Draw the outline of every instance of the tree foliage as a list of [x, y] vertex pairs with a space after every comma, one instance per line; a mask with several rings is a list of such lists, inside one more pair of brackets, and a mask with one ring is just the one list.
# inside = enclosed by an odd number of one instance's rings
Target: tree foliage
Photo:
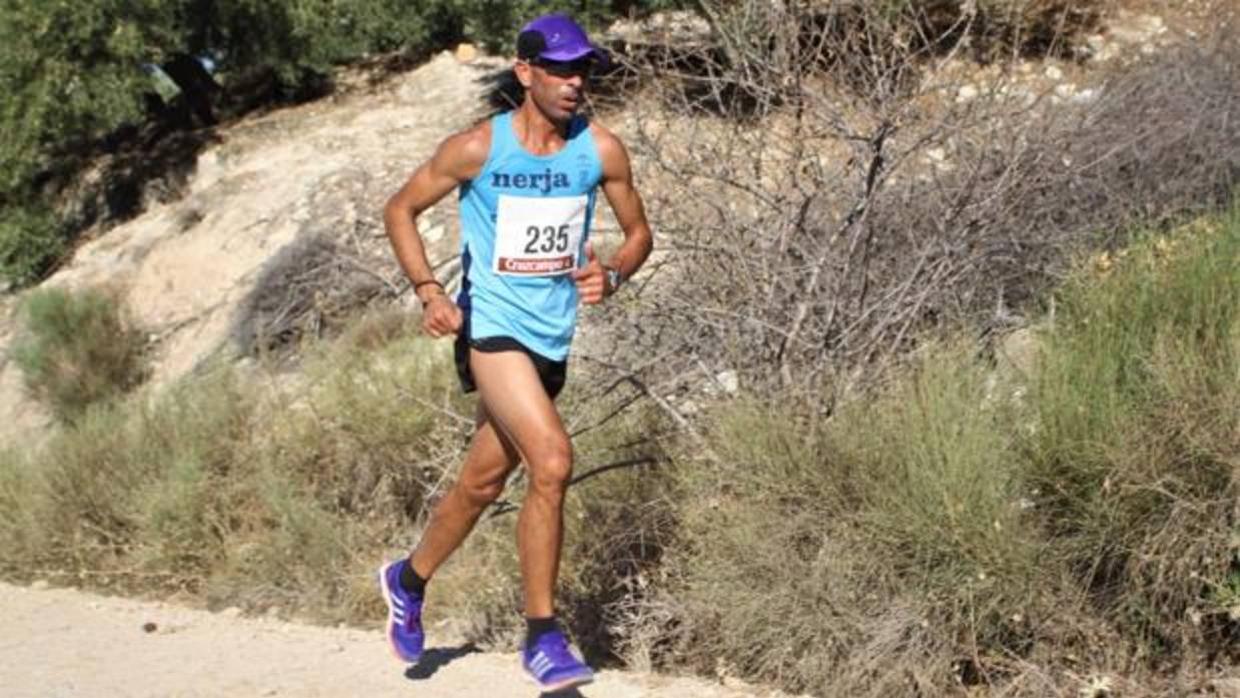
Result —
[[[594, 29], [617, 15], [680, 4], [675, 0], [571, 0], [500, 2], [493, 0], [281, 0], [0, 0], [0, 88], [6, 96], [0, 107], [0, 129], [7, 135], [0, 145], [0, 273], [12, 281], [26, 283], [46, 272], [57, 255], [37, 242], [49, 238], [47, 209], [54, 207], [44, 184], [54, 172], [74, 172], [94, 140], [143, 116], [143, 94], [156, 91], [147, 69], [180, 54], [210, 57], [226, 90], [232, 80], [271, 70], [285, 94], [295, 94], [303, 83], [321, 82], [333, 67], [374, 53], [401, 51], [416, 57], [467, 39], [499, 51], [509, 46], [517, 26], [534, 15], [555, 10], [569, 11]], [[50, 237], [64, 240], [71, 231], [60, 230]], [[40, 224], [28, 231], [22, 221]]]

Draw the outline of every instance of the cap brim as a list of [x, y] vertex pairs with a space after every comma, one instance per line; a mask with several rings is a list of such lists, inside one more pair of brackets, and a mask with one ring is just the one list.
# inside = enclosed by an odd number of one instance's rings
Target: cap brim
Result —
[[605, 66], [609, 64], [610, 60], [607, 52], [597, 46], [591, 44], [587, 46], [580, 46], [552, 51], [545, 51], [539, 54], [539, 57], [547, 60], [560, 61], [573, 61], [588, 56], [592, 56], [600, 65]]

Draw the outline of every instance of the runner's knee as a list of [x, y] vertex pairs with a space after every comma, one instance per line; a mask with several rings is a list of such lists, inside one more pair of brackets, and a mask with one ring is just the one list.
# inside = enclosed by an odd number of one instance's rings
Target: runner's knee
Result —
[[534, 488], [545, 493], [560, 493], [565, 489], [572, 473], [573, 461], [572, 447], [566, 436], [548, 444], [546, 448], [541, 450], [537, 457], [532, 457], [528, 466], [531, 484]]

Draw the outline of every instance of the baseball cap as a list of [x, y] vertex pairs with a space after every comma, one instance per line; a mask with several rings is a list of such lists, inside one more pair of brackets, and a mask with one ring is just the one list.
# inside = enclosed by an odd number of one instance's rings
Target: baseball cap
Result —
[[599, 47], [591, 43], [585, 31], [572, 19], [566, 15], [557, 13], [541, 16], [527, 23], [518, 34], [517, 47], [517, 56], [523, 60], [540, 59], [563, 62], [591, 56], [603, 64], [607, 61], [606, 53]]

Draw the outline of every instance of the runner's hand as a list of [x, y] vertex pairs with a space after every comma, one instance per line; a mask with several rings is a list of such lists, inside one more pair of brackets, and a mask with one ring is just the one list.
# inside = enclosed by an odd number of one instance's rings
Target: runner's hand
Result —
[[461, 327], [463, 319], [461, 309], [448, 295], [441, 293], [431, 297], [424, 306], [422, 317], [422, 326], [424, 331], [431, 336], [436, 338], [457, 334]]
[[584, 266], [573, 270], [572, 277], [575, 281], [581, 302], [588, 304], [598, 304], [604, 299], [607, 290], [605, 269], [595, 255], [591, 242], [586, 242], [585, 251], [587, 262]]

